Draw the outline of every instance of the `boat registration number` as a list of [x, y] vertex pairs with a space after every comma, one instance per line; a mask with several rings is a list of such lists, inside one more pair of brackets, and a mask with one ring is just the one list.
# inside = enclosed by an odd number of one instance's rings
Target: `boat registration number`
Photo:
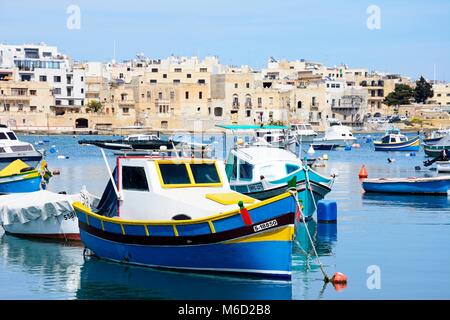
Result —
[[260, 224], [256, 225], [253, 227], [255, 232], [256, 232], [267, 229], [272, 227], [277, 226], [277, 220], [273, 220]]
[[264, 189], [262, 183], [258, 183], [254, 184], [248, 185], [248, 188], [249, 192], [254, 192], [263, 191]]

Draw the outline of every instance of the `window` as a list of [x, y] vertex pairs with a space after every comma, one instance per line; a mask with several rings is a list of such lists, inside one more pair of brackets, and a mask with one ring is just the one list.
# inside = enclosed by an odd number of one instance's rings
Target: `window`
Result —
[[286, 164], [286, 173], [289, 174], [299, 169], [300, 167], [298, 165], [290, 164]]
[[200, 90], [199, 95], [199, 99], [202, 99], [202, 92]]
[[126, 114], [130, 113], [129, 112], [129, 108], [128, 107], [124, 107], [123, 109], [123, 113]]
[[61, 94], [61, 88], [54, 88], [53, 91], [54, 94]]
[[37, 106], [30, 106], [30, 111], [33, 112], [37, 110]]
[[248, 83], [246, 83], [246, 88], [250, 88], [250, 84]]
[[190, 164], [190, 166], [194, 179], [195, 183], [221, 183], [215, 164], [216, 163], [204, 163], [200, 164]]
[[253, 178], [253, 165], [250, 164], [244, 161], [240, 160], [239, 169], [239, 178], [242, 180], [252, 180]]
[[18, 105], [18, 111], [23, 111], [23, 105], [24, 104], [20, 103]]
[[441, 96], [440, 92], [438, 95], [437, 93], [437, 97], [441, 97]]
[[84, 81], [84, 77], [82, 76], [81, 75], [80, 81], [83, 82]]
[[251, 110], [246, 110], [246, 117], [251, 117]]
[[61, 105], [61, 100], [55, 100], [55, 104], [57, 105]]
[[61, 82], [61, 77], [59, 76], [54, 76], [54, 82]]
[[122, 166], [122, 186], [124, 190], [147, 191], [149, 191], [147, 180], [144, 167], [140, 167]]
[[174, 72], [182, 72], [182, 69], [180, 68], [176, 68], [175, 67]]
[[190, 184], [190, 181], [186, 166], [184, 163], [180, 164], [162, 164], [158, 163], [158, 165], [161, 175], [162, 180], [165, 185], [176, 184]]
[[187, 90], [185, 93], [185, 99], [189, 99], [189, 93]]
[[238, 83], [235, 83], [234, 86], [234, 88], [238, 88]]
[[152, 92], [148, 91], [146, 93], [147, 98], [151, 98], [151, 93]]
[[172, 91], [170, 93], [170, 100], [174, 100], [175, 98], [175, 93], [176, 92]]
[[158, 92], [158, 99], [161, 100], [163, 99], [163, 93], [162, 92]]
[[150, 82], [150, 84], [156, 84], [157, 82], [157, 80], [155, 79], [151, 79]]
[[120, 73], [119, 76], [120, 79], [124, 78], [123, 77], [123, 73]]
[[223, 108], [219, 107], [215, 107], [214, 110], [214, 116], [219, 117], [221, 117], [223, 114]]
[[167, 78], [167, 74], [163, 74], [163, 78]]
[[81, 92], [83, 95], [84, 92], [84, 88], [81, 88]]
[[157, 68], [153, 68], [152, 67], [151, 72], [155, 73], [159, 71], [158, 70]]
[[17, 138], [13, 132], [9, 132], [5, 133], [7, 134], [10, 140], [17, 140]]
[[175, 84], [179, 84], [180, 82], [180, 80], [178, 79], [174, 79], [173, 82]]
[[7, 140], [8, 139], [6, 135], [2, 132], [0, 132], [0, 140]]
[[198, 82], [198, 84], [205, 84], [206, 83], [205, 79], [199, 79]]
[[39, 81], [44, 82], [48, 81], [47, 80], [47, 77], [45, 76], [41, 76], [43, 75], [39, 76]]
[[200, 72], [207, 72], [207, 68], [200, 68]]
[[193, 76], [191, 74], [187, 74], [187, 78], [191, 78]]

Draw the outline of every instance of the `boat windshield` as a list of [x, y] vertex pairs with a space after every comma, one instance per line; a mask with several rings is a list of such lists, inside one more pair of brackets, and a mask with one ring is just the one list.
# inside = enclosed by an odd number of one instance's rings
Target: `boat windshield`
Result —
[[17, 140], [17, 139], [16, 135], [12, 132], [8, 132], [6, 133], [10, 139], [11, 140]]
[[163, 162], [156, 162], [158, 172], [160, 176], [161, 185], [166, 188], [183, 187], [208, 186], [221, 186], [222, 182], [215, 162], [185, 163], [167, 163]]
[[1, 132], [0, 133], [0, 140], [8, 140], [8, 139], [5, 133]]

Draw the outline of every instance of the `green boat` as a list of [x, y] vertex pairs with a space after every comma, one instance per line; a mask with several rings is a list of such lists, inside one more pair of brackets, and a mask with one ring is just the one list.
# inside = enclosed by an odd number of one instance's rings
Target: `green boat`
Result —
[[448, 136], [443, 137], [441, 140], [434, 144], [433, 145], [425, 144], [424, 147], [425, 154], [428, 156], [435, 157], [439, 156], [441, 154], [442, 150], [446, 150], [450, 151], [450, 136], [446, 135]]

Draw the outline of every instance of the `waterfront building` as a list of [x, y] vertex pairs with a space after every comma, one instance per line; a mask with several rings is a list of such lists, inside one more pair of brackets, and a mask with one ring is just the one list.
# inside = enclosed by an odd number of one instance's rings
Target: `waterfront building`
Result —
[[450, 109], [450, 83], [444, 84], [446, 83], [437, 83], [433, 84], [433, 97], [429, 99], [430, 101], [431, 102], [441, 106], [448, 106]]

